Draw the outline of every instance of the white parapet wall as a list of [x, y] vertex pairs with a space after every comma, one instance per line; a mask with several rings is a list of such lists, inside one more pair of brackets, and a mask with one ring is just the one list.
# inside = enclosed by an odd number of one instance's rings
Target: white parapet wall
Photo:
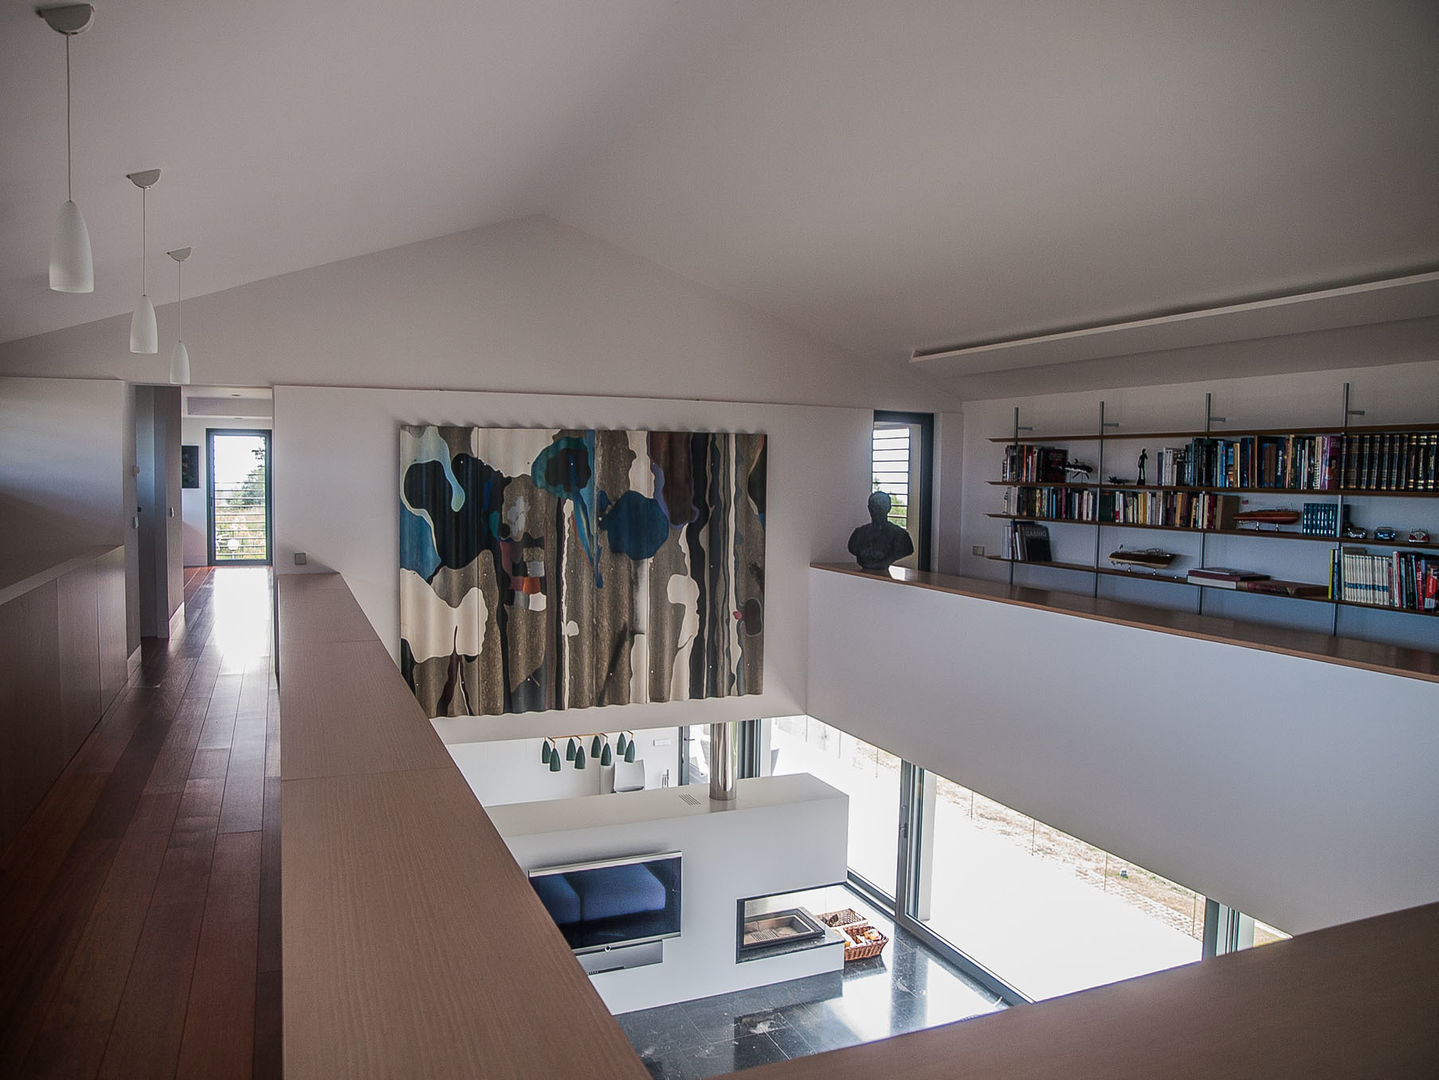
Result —
[[709, 801], [707, 784], [490, 807], [487, 811], [520, 866], [526, 870], [607, 858], [678, 851], [682, 853], [681, 936], [664, 941], [662, 964], [593, 975], [594, 985], [612, 1012], [620, 1013], [839, 970], [844, 962], [842, 944], [736, 963], [737, 904], [740, 899], [836, 884], [845, 880], [848, 796], [807, 774], [740, 780], [738, 800], [726, 809]]
[[1439, 683], [1067, 614], [812, 568], [810, 586], [809, 713], [824, 721], [1291, 933], [1439, 899]]

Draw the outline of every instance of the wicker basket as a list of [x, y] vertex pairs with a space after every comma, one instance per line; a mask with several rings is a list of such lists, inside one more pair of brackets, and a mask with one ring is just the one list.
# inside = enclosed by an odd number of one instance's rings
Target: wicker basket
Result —
[[827, 925], [839, 929], [844, 937], [844, 962], [849, 962], [878, 956], [890, 940], [885, 934], [852, 909], [844, 909], [821, 914], [817, 917]]

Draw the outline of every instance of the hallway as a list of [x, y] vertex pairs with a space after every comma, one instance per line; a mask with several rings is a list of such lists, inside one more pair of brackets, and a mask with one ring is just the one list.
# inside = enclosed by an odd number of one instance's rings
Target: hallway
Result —
[[271, 660], [271, 589], [269, 568], [187, 569], [185, 631], [169, 641], [144, 638], [141, 666], [0, 860], [0, 1075], [100, 1077], [278, 1077], [281, 1072], [281, 1000], [278, 695]]

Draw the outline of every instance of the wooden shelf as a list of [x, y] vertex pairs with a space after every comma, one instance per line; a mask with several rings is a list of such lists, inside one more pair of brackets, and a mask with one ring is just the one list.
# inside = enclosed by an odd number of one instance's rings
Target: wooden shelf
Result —
[[[1261, 589], [1228, 589], [1221, 585], [1190, 580], [1184, 576], [1162, 572], [1150, 572], [1054, 561], [1019, 560], [997, 555], [986, 555], [985, 559], [1021, 567], [1042, 567], [1137, 580], [1212, 589], [1249, 595], [1313, 602], [1413, 615], [1435, 617], [1439, 612], [1421, 611], [1378, 604], [1370, 604], [1332, 599], [1326, 596], [1305, 595], [1271, 592]], [[1283, 581], [1272, 579], [1262, 579], [1276, 584], [1321, 587], [1320, 583]]]
[[1391, 425], [1348, 426], [1313, 426], [1309, 427], [1229, 429], [1210, 431], [1195, 430], [1179, 431], [1117, 432], [1041, 435], [1026, 431], [1023, 438], [1017, 439], [1012, 436], [990, 437], [988, 441], [999, 444], [1093, 441], [1187, 440], [1203, 438], [1232, 439], [1247, 437], [1306, 437], [1318, 435], [1358, 435], [1394, 433], [1429, 433], [1439, 431], [1439, 424], [1397, 424]]
[[1198, 535], [1229, 536], [1270, 539], [1313, 541], [1344, 546], [1368, 546], [1411, 551], [1429, 556], [1439, 557], [1439, 548], [1432, 544], [1411, 544], [1404, 540], [1386, 541], [1371, 539], [1356, 539], [1308, 534], [1291, 531], [1251, 529], [1206, 529], [1183, 526], [1147, 524], [1070, 518], [1054, 518], [1037, 515], [1008, 514], [991, 512], [984, 515], [990, 518], [1111, 528], [1138, 529], [1175, 532]]
[[986, 482], [989, 486], [1008, 487], [1048, 487], [1113, 491], [1173, 492], [1228, 494], [1251, 494], [1281, 497], [1338, 497], [1352, 498], [1374, 496], [1420, 498], [1439, 498], [1439, 491], [1348, 489], [1302, 489], [1266, 487], [1254, 488], [1163, 485], [1118, 484], [1097, 482], [1019, 481], [991, 480]]
[[1130, 578], [1174, 584], [1187, 584], [1186, 580], [1181, 576], [1164, 572], [1150, 572], [1142, 570], [1129, 571], [1111, 567], [1096, 567], [1090, 564], [1083, 564], [1053, 561], [1021, 560], [999, 555], [985, 555], [988, 560], [1020, 566], [1033, 566], [1062, 569], [1092, 574]]

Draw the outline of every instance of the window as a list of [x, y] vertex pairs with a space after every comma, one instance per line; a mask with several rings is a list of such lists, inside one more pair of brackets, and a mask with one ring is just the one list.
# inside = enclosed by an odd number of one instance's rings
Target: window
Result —
[[921, 774], [918, 874], [908, 908], [911, 916], [1029, 998], [1038, 1000], [1200, 959], [1205, 919], [1205, 897], [932, 772]]
[[915, 553], [894, 565], [924, 570], [930, 569], [930, 519], [933, 416], [926, 414], [876, 411], [872, 436], [872, 489], [885, 492], [891, 496], [890, 521], [909, 531]]
[[893, 902], [899, 846], [900, 758], [808, 716], [793, 716], [771, 720], [770, 748], [774, 775], [810, 773], [849, 796], [849, 827], [848, 858], [850, 874], [865, 890]]
[[262, 564], [270, 562], [270, 432], [266, 430], [229, 430], [207, 429], [209, 490], [208, 495], [210, 564]]

